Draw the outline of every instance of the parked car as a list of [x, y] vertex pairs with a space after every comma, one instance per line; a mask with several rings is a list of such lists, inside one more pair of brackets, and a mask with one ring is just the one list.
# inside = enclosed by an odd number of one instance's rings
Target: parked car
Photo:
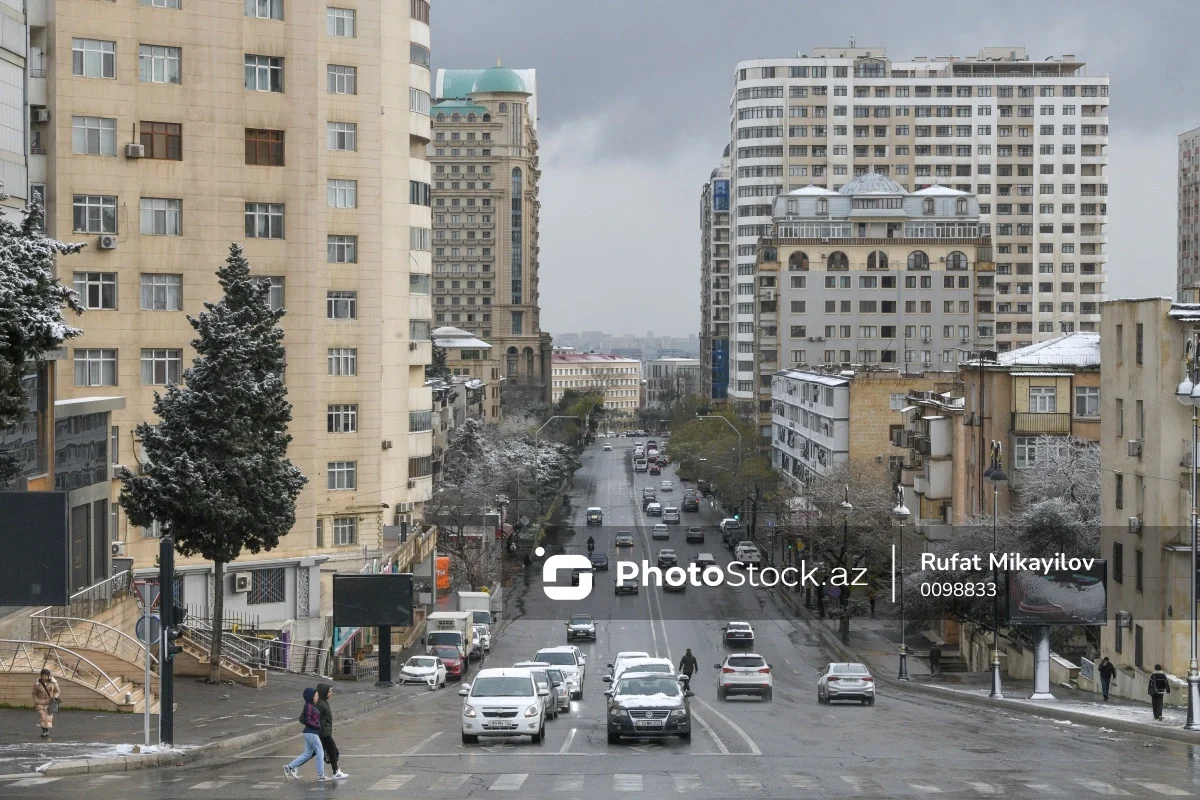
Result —
[[663, 509], [663, 522], [671, 524], [680, 524], [680, 513], [678, 507], [668, 506]]
[[634, 545], [634, 538], [629, 532], [622, 532], [614, 537], [614, 546], [617, 548], [628, 547], [632, 548]]
[[681, 510], [685, 512], [697, 512], [700, 510], [699, 505], [699, 495], [691, 495], [685, 494], [681, 503]]
[[488, 625], [480, 624], [476, 624], [473, 626], [475, 631], [478, 635], [484, 652], [490, 652], [490, 628]]
[[834, 700], [858, 700], [867, 705], [874, 705], [875, 697], [875, 682], [865, 664], [857, 663], [835, 662], [828, 665], [820, 674], [817, 687], [818, 703], [829, 704]]
[[447, 669], [441, 658], [430, 655], [417, 655], [409, 658], [401, 668], [399, 672], [399, 680], [400, 684], [419, 683], [427, 684], [432, 691], [447, 685]]
[[734, 554], [734, 560], [745, 565], [757, 565], [761, 564], [761, 553], [755, 545], [743, 542], [736, 547]]
[[761, 655], [754, 653], [747, 654], [731, 654], [726, 656], [724, 662], [713, 665], [719, 670], [717, 692], [717, 700], [724, 700], [731, 696], [741, 694], [756, 695], [764, 701], [772, 700], [773, 678], [771, 667]]
[[685, 543], [691, 543], [696, 542], [703, 543], [705, 540], [704, 528], [696, 526], [692, 526], [687, 529], [685, 536]]
[[723, 629], [725, 642], [727, 646], [749, 647], [753, 645], [754, 639], [754, 632], [749, 622], [742, 621], [729, 621]]
[[691, 739], [691, 723], [689, 699], [694, 694], [683, 687], [675, 676], [652, 673], [625, 672], [607, 692], [607, 738], [609, 744], [617, 744], [624, 735], [639, 738], [677, 736], [685, 741]]
[[599, 525], [603, 523], [603, 510], [599, 507], [588, 507], [586, 514], [586, 521], [587, 525]]
[[578, 638], [596, 640], [596, 627], [594, 619], [589, 614], [573, 614], [566, 623], [567, 631], [567, 641], [569, 642]]
[[658, 523], [653, 526], [651, 533], [651, 538], [656, 540], [659, 539], [670, 539], [669, 527], [664, 523]]
[[465, 698], [461, 716], [462, 744], [476, 744], [481, 736], [500, 736], [529, 735], [535, 744], [544, 742], [545, 724], [545, 699], [549, 697], [549, 691], [541, 691], [528, 669], [486, 669], [480, 671], [473, 683], [464, 685], [458, 693]]

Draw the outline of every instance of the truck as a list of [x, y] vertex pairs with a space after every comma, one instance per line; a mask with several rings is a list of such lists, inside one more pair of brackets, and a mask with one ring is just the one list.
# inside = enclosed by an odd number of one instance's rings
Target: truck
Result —
[[457, 595], [457, 611], [462, 612], [471, 612], [473, 623], [491, 626], [494, 621], [490, 610], [491, 602], [491, 597], [487, 592], [459, 591]]
[[426, 653], [429, 654], [434, 646], [449, 645], [459, 649], [464, 659], [468, 658], [471, 650], [473, 629], [473, 612], [465, 611], [454, 611], [452, 612], [435, 612], [428, 615], [426, 622], [426, 634], [423, 641]]

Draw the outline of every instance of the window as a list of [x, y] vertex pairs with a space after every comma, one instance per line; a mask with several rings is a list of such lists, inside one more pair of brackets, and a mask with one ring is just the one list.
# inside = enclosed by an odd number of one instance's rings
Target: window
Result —
[[116, 75], [115, 58], [115, 42], [89, 39], [76, 38], [72, 40], [72, 75], [86, 77], [115, 79]]
[[352, 9], [327, 7], [327, 34], [333, 36], [355, 38], [356, 11]]
[[245, 234], [247, 238], [284, 239], [284, 204], [270, 203], [245, 203]]
[[[430, 96], [428, 92], [418, 89], [410, 87], [409, 91], [410, 105], [410, 111], [422, 114], [428, 116], [430, 112]], [[473, 152], [468, 154], [473, 155]]]
[[849, 269], [849, 260], [847, 255], [841, 251], [834, 251], [827, 257], [827, 269], [834, 271], [844, 271]]
[[327, 89], [328, 93], [353, 95], [357, 94], [356, 85], [357, 71], [356, 67], [330, 64], [327, 68]]
[[74, 277], [74, 290], [79, 294], [82, 305], [87, 309], [104, 309], [115, 310], [117, 306], [117, 273], [87, 272], [75, 272]]
[[285, 305], [284, 301], [285, 297], [285, 279], [282, 277], [270, 277], [266, 279], [270, 282], [268, 299], [270, 310], [275, 311], [283, 309]]
[[250, 165], [275, 166], [285, 166], [284, 131], [280, 130], [256, 129], [245, 129], [245, 164]]
[[330, 348], [327, 352], [327, 371], [330, 376], [356, 376], [357, 348]]
[[409, 458], [408, 469], [408, 475], [409, 479], [428, 477], [432, 474], [432, 460], [430, 456], [417, 457]]
[[80, 233], [117, 234], [117, 214], [116, 210], [117, 200], [116, 196], [73, 195], [73, 232]]
[[116, 120], [107, 118], [78, 116], [73, 116], [72, 121], [72, 153], [77, 154], [116, 156]]
[[328, 179], [327, 184], [327, 201], [329, 206], [335, 208], [355, 208], [357, 204], [357, 180]]
[[1135, 354], [1135, 363], [1141, 365], [1143, 362], [1144, 336], [1144, 327], [1143, 323], [1137, 323], [1136, 327]]
[[923, 251], [917, 250], [911, 252], [908, 257], [907, 264], [908, 269], [913, 270], [929, 270], [929, 256]]
[[[1140, 549], [1135, 549], [1135, 590], [1142, 593], [1144, 589], [1144, 551]], [[1140, 641], [1134, 647], [1140, 650]]]
[[283, 0], [245, 0], [244, 9], [244, 16], [251, 18], [283, 20]]
[[140, 276], [141, 286], [141, 309], [156, 311], [177, 311], [182, 309], [182, 276], [177, 274], [160, 274], [144, 273]]
[[248, 54], [244, 57], [245, 87], [248, 91], [271, 92], [280, 93], [284, 91], [283, 74], [283, 58]]
[[1076, 387], [1075, 392], [1075, 416], [1082, 417], [1094, 417], [1099, 415], [1099, 387]]
[[140, 45], [139, 52], [139, 82], [178, 84], [181, 82], [181, 49], [176, 47], [149, 45]]
[[[422, 411], [410, 411], [409, 418], [409, 433], [415, 433], [426, 432], [432, 430], [432, 411], [426, 410]], [[472, 351], [477, 353], [479, 351]]]
[[519, 334], [523, 333], [523, 312], [517, 311], [513, 311], [511, 314], [511, 332], [514, 334]]
[[1030, 387], [1029, 392], [1029, 410], [1033, 413], [1056, 413], [1056, 387]]
[[430, 4], [428, 0], [411, 0], [410, 5], [410, 15], [412, 19], [428, 24], [430, 20]]
[[177, 123], [147, 122], [142, 122], [139, 136], [139, 140], [144, 149], [144, 154], [146, 158], [165, 160], [182, 160], [181, 125]]
[[140, 233], [144, 235], [160, 235], [177, 236], [181, 235], [182, 219], [182, 203], [181, 199], [157, 198], [140, 198]]
[[116, 369], [117, 349], [82, 349], [76, 348], [74, 352], [74, 382], [76, 386], [117, 386], [117, 373]]
[[[429, 68], [430, 64], [430, 52], [428, 48], [414, 42], [410, 42], [410, 63], [423, 67]], [[500, 112], [505, 111], [504, 104], [501, 104]]]
[[334, 546], [356, 545], [357, 541], [356, 528], [357, 522], [357, 518], [352, 516], [333, 517], [333, 522]]
[[428, 183], [410, 180], [410, 204], [415, 205], [421, 205], [427, 207], [431, 205], [430, 186]]
[[1112, 579], [1117, 583], [1123, 583], [1123, 543], [1114, 541], [1112, 547]]
[[177, 383], [181, 380], [182, 366], [182, 349], [141, 349], [141, 376], [143, 385], [167, 385]]
[[139, 0], [139, 5], [162, 8], [175, 9], [180, 9], [180, 0]]
[[353, 291], [328, 291], [327, 296], [327, 319], [356, 319], [357, 303], [357, 293]]
[[353, 433], [357, 431], [357, 413], [358, 406], [354, 404], [336, 404], [327, 406], [327, 433]]
[[1014, 438], [1014, 457], [1013, 464], [1015, 468], [1023, 469], [1033, 465], [1036, 461], [1037, 437], [1029, 436], [1018, 436]]
[[327, 489], [333, 491], [356, 490], [356, 461], [336, 461], [327, 463]]
[[329, 235], [327, 239], [327, 263], [357, 263], [357, 237], [350, 235]]
[[[286, 599], [285, 568], [253, 569], [250, 589], [246, 595], [246, 604], [251, 605], [277, 603], [284, 603]], [[247, 0], [248, 4], [254, 0]]]

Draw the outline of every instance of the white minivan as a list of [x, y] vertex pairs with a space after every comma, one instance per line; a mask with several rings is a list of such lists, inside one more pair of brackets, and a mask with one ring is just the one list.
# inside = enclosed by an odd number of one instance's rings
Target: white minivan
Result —
[[545, 714], [544, 699], [550, 695], [548, 690], [539, 690], [529, 669], [482, 669], [473, 682], [460, 688], [459, 694], [465, 698], [461, 716], [462, 744], [476, 744], [480, 737], [529, 735], [534, 743], [541, 744], [545, 738]]

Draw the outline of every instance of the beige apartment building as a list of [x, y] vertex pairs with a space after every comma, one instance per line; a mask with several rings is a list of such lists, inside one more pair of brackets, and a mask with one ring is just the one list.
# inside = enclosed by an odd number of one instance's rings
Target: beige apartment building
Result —
[[467, 404], [479, 418], [491, 423], [498, 422], [501, 417], [500, 395], [503, 383], [500, 360], [491, 344], [476, 337], [464, 330], [450, 326], [444, 326], [433, 330], [433, 343], [447, 350], [447, 366], [455, 377], [456, 385], [459, 378], [472, 387]]
[[[431, 352], [430, 170], [423, 151], [430, 138], [429, 3], [424, 0], [314, 4], [297, 0], [97, 2], [89, 0], [30, 0], [31, 47], [45, 54], [44, 73], [30, 73], [30, 96], [43, 153], [30, 157], [31, 180], [45, 185], [50, 234], [89, 246], [61, 264], [90, 309], [81, 322], [87, 334], [70, 343], [71, 358], [60, 363], [59, 392], [65, 398], [106, 393], [126, 396], [125, 410], [114, 411], [113, 459], [136, 471], [141, 453], [132, 431], [140, 421], [153, 420], [152, 399], [190, 363], [193, 331], [185, 318], [221, 296], [215, 273], [233, 241], [242, 244], [254, 272], [273, 281], [272, 302], [286, 308], [287, 385], [294, 410], [290, 456], [310, 480], [297, 504], [297, 525], [272, 552], [243, 557], [270, 566], [241, 598], [269, 614], [303, 618], [317, 592], [280, 570], [306, 557], [359, 559], [382, 546], [381, 528], [410, 520], [431, 492], [430, 392], [422, 374]], [[139, 567], [152, 565], [158, 549], [154, 531], [131, 528], [120, 515], [111, 532]]]
[[552, 402], [558, 402], [566, 391], [572, 390], [583, 392], [600, 389], [605, 395], [605, 407], [609, 414], [609, 419], [616, 417], [631, 418], [645, 402], [641, 376], [641, 361], [612, 354], [568, 352], [561, 350], [552, 354]]
[[433, 296], [435, 325], [458, 327], [492, 344], [501, 363], [505, 394], [549, 396], [551, 340], [540, 328], [539, 256], [540, 178], [536, 124], [536, 76], [534, 70], [512, 70], [498, 65], [486, 70], [438, 70], [436, 101], [432, 110], [433, 142], [426, 148], [433, 174]]

